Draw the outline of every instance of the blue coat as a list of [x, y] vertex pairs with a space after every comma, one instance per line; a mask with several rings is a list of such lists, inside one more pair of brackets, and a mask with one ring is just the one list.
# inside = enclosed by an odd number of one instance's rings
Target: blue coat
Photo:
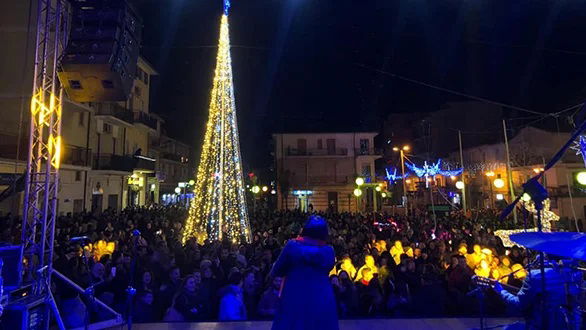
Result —
[[335, 330], [339, 329], [335, 297], [329, 278], [329, 274], [335, 263], [335, 255], [332, 247], [325, 245], [315, 245], [305, 241], [290, 240], [283, 249], [271, 272], [272, 276], [278, 276], [285, 277], [279, 307], [272, 326], [273, 330], [295, 329], [304, 330]]

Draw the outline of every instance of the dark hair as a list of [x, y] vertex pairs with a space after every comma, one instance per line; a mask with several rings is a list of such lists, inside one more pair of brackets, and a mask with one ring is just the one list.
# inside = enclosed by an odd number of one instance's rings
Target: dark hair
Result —
[[241, 283], [242, 279], [242, 274], [238, 272], [232, 272], [234, 273], [230, 274], [228, 280], [229, 284], [233, 285], [237, 285]]
[[323, 218], [319, 216], [314, 215], [309, 217], [301, 233], [301, 236], [323, 241], [327, 240], [328, 236], [328, 231], [327, 222]]

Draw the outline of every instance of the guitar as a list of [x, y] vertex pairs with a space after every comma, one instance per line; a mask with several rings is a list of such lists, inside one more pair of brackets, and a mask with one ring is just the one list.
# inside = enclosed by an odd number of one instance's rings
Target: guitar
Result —
[[[494, 288], [495, 284], [496, 284], [497, 280], [485, 277], [474, 275], [471, 279], [473, 284], [479, 287], [488, 288]], [[518, 291], [521, 289], [517, 287], [501, 283], [501, 286], [506, 289], [510, 291]]]

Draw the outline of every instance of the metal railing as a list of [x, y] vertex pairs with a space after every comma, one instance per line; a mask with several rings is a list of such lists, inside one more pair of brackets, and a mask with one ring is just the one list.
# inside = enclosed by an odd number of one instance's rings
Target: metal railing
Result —
[[65, 164], [80, 166], [89, 166], [92, 164], [91, 157], [92, 159], [91, 149], [89, 149], [82, 147], [70, 145], [66, 145], [62, 147], [61, 162]]
[[133, 112], [120, 105], [116, 103], [94, 103], [94, 107], [96, 110], [96, 116], [111, 116], [128, 123], [131, 124], [133, 123]]
[[361, 155], [368, 155], [379, 156], [383, 154], [382, 150], [377, 149], [373, 148], [356, 148], [354, 152], [356, 153], [354, 154], [358, 156]]
[[157, 121], [155, 118], [146, 113], [138, 111], [135, 111], [133, 115], [134, 122], [143, 124], [146, 126], [155, 130], [158, 128]]
[[93, 169], [98, 170], [111, 170], [118, 171], [131, 172], [135, 169], [139, 169], [143, 170], [154, 171], [155, 169], [155, 161], [151, 161], [147, 159], [143, 158], [139, 158], [134, 156], [127, 156], [107, 154], [95, 154], [94, 156]]
[[346, 148], [326, 149], [328, 148], [322, 149], [303, 149], [287, 148], [286, 153], [287, 156], [348, 156], [348, 149]]

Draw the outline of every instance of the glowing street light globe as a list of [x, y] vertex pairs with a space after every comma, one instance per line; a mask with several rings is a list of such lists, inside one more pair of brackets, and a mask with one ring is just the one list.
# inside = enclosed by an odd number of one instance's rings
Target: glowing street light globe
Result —
[[381, 195], [382, 198], [386, 198], [387, 197], [387, 193], [386, 192], [382, 192]]
[[357, 188], [355, 189], [354, 189], [353, 193], [356, 197], [360, 197], [362, 194], [362, 190]]
[[258, 194], [260, 191], [260, 187], [255, 185], [255, 186], [252, 187], [251, 190], [254, 194]]
[[192, 180], [189, 180], [188, 184], [192, 186], [195, 184], [195, 180], [191, 179]]
[[356, 185], [361, 186], [365, 183], [364, 179], [361, 177], [357, 177], [355, 181]]
[[464, 187], [464, 182], [462, 181], [457, 181], [455, 185], [457, 189], [458, 189], [462, 190]]
[[381, 187], [380, 186], [376, 186], [375, 189], [378, 193], [379, 192], [381, 191]]
[[496, 199], [498, 200], [502, 200], [504, 199], [504, 195], [502, 194], [496, 194]]
[[264, 192], [268, 191], [268, 187], [267, 186], [263, 186], [262, 189], [263, 193]]
[[181, 192], [181, 188], [177, 187], [174, 189], [175, 193], [179, 194]]
[[584, 172], [580, 172], [576, 175], [576, 179], [577, 181], [580, 185], [586, 185], [586, 172], [582, 171]]
[[496, 188], [500, 188], [499, 189], [504, 187], [505, 185], [505, 183], [503, 179], [499, 178], [498, 178], [496, 179], [495, 179], [493, 183]]

